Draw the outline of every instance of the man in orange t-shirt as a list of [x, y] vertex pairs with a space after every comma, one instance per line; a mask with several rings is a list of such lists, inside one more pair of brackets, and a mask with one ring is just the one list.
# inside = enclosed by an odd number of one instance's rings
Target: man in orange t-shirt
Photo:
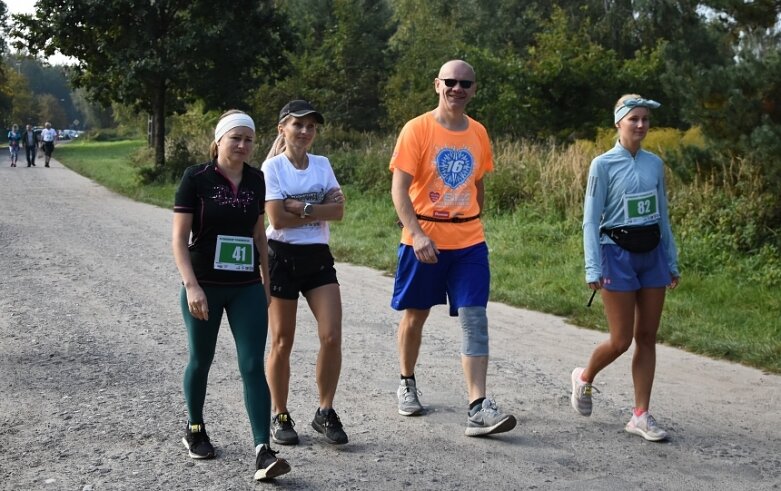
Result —
[[469, 64], [460, 60], [451, 60], [443, 65], [434, 81], [434, 88], [440, 100], [434, 110], [410, 120], [401, 131], [390, 163], [393, 202], [403, 228], [391, 307], [404, 312], [399, 325], [398, 338], [401, 377], [398, 391], [398, 412], [405, 416], [420, 415], [425, 411], [419, 400], [414, 371], [420, 349], [423, 326], [433, 306], [449, 303], [451, 316], [458, 316], [463, 332], [461, 358], [468, 394], [469, 409], [465, 434], [469, 436], [481, 436], [509, 431], [517, 425], [514, 416], [503, 414], [492, 399], [486, 399], [486, 379], [488, 360], [488, 335], [486, 310], [490, 286], [488, 255], [480, 214], [483, 204], [483, 175], [493, 169], [493, 157], [489, 138], [484, 126], [465, 114], [466, 106], [476, 92], [475, 71]]

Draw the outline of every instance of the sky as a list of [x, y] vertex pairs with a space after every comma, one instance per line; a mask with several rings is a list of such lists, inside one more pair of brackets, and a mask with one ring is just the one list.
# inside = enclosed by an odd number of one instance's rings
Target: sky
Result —
[[[4, 2], [7, 8], [8, 14], [27, 13], [34, 13], [35, 9], [35, 0], [0, 0]], [[58, 54], [48, 58], [48, 62], [53, 65], [69, 64], [74, 62], [69, 58]]]

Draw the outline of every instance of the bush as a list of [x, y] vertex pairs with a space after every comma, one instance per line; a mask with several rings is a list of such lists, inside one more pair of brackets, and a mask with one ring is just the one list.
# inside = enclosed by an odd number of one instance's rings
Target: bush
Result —
[[103, 142], [118, 141], [125, 140], [127, 137], [115, 128], [103, 128], [89, 131], [81, 137], [90, 141]]
[[[763, 177], [755, 167], [742, 160], [733, 160], [718, 169], [714, 169], [708, 174], [696, 176], [692, 183], [682, 187], [681, 192], [675, 192], [670, 206], [672, 219], [677, 226], [676, 234], [684, 245], [681, 249], [682, 264], [700, 271], [715, 271], [733, 267], [740, 278], [754, 278], [758, 280], [776, 282], [780, 273], [778, 233], [771, 225], [777, 196], [764, 190]], [[748, 263], [734, 260], [741, 257], [752, 258]], [[752, 269], [759, 264], [763, 265], [757, 270]]]
[[[379, 196], [390, 194], [392, 174], [389, 170], [389, 163], [395, 143], [395, 138], [391, 136], [378, 137], [363, 133], [361, 141], [343, 141], [341, 148], [328, 154], [337, 178], [342, 185], [352, 185], [365, 193]], [[334, 141], [329, 142], [332, 146]]]
[[592, 145], [579, 142], [571, 145], [561, 146], [557, 145], [551, 140], [545, 143], [535, 143], [527, 141], [505, 140], [498, 140], [494, 146], [495, 171], [486, 177], [485, 210], [495, 213], [511, 213], [522, 205], [532, 205], [544, 214], [560, 218], [578, 219], [581, 211], [586, 178], [589, 164], [595, 153]]
[[181, 178], [186, 168], [200, 161], [197, 157], [193, 156], [189, 149], [188, 142], [182, 138], [175, 138], [171, 139], [167, 139], [165, 148], [166, 160], [165, 166], [159, 167], [155, 165], [149, 166], [141, 166], [139, 170], [139, 176], [140, 182], [144, 184], [178, 182]]

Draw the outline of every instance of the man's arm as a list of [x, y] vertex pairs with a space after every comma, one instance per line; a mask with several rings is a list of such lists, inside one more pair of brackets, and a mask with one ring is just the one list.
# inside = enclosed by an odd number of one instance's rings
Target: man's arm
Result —
[[475, 182], [477, 190], [477, 202], [479, 206], [479, 212], [482, 213], [484, 206], [484, 183], [482, 178]]
[[417, 219], [409, 194], [409, 189], [412, 182], [413, 176], [396, 168], [393, 172], [391, 194], [396, 212], [404, 227], [408, 229], [413, 236], [423, 234], [423, 232]]
[[418, 220], [409, 195], [409, 189], [413, 180], [413, 176], [396, 168], [393, 173], [391, 194], [395, 209], [398, 216], [404, 226], [409, 232], [412, 238], [414, 251], [419, 261], [426, 263], [436, 263], [438, 251], [437, 247], [423, 231]]

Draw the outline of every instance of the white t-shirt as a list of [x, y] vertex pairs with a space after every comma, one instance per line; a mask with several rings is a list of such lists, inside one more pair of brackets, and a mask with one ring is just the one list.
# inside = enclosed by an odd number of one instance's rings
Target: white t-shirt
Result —
[[56, 139], [57, 133], [55, 129], [51, 128], [47, 129], [43, 129], [41, 133], [41, 135], [42, 141], [47, 142], [52, 142]]
[[[315, 204], [322, 203], [327, 192], [340, 186], [335, 176], [329, 160], [323, 156], [307, 154], [309, 163], [306, 169], [300, 170], [295, 167], [283, 153], [264, 162], [261, 167], [265, 177], [266, 191], [266, 201], [281, 200], [292, 198]], [[313, 244], [320, 243], [325, 244], [329, 243], [330, 234], [328, 221], [316, 221], [299, 226], [280, 229], [276, 229], [269, 225], [266, 231], [267, 238], [291, 244]]]

